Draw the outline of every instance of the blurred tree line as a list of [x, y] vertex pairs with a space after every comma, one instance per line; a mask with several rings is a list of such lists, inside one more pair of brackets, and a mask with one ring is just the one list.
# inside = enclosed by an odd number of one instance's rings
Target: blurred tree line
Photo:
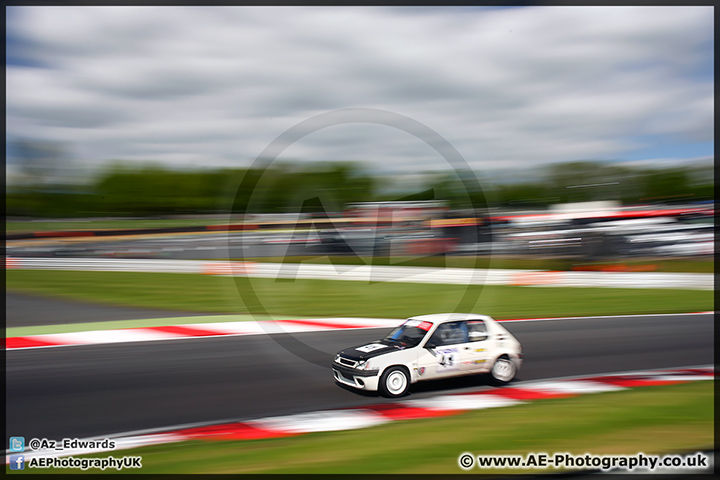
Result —
[[513, 206], [542, 207], [557, 203], [580, 202], [603, 200], [614, 200], [623, 205], [690, 203], [714, 199], [713, 165], [694, 164], [690, 166], [650, 167], [629, 166], [596, 161], [582, 161], [556, 164], [545, 167], [539, 173], [537, 181], [521, 183], [497, 185], [495, 191], [495, 200], [498, 205], [509, 207]]
[[235, 212], [260, 213], [281, 213], [305, 211], [341, 212], [347, 203], [366, 201], [409, 200], [447, 200], [452, 208], [488, 207], [541, 208], [557, 203], [615, 199], [625, 205], [653, 203], [684, 203], [715, 199], [711, 166], [665, 167], [637, 167], [594, 161], [555, 164], [539, 169], [535, 181], [494, 183], [482, 178], [460, 178], [457, 172], [428, 173], [420, 189], [416, 184], [404, 186], [395, 176], [392, 180], [366, 172], [358, 163], [347, 162], [278, 164], [264, 170], [250, 169], [178, 170], [154, 165], [132, 168], [127, 165], [114, 164], [87, 184], [81, 185], [44, 183], [9, 185], [6, 194], [6, 215], [11, 216], [50, 217], [129, 216], [157, 216], [177, 214], [199, 214]]

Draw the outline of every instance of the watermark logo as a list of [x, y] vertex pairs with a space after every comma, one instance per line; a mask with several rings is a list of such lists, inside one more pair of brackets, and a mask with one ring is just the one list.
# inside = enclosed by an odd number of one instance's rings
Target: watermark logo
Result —
[[[441, 170], [451, 170], [464, 191], [465, 201], [475, 216], [484, 216], [484, 194], [476, 176], [460, 153], [441, 135], [429, 127], [409, 117], [384, 110], [364, 108], [351, 108], [327, 112], [302, 121], [281, 134], [260, 153], [237, 187], [230, 219], [245, 219], [268, 190], [278, 187], [268, 183], [264, 175], [288, 148], [310, 134], [338, 125], [371, 124], [392, 128], [409, 134], [433, 149], [444, 162]], [[299, 240], [301, 245], [317, 244], [322, 230], [324, 240], [331, 237], [337, 246], [345, 247], [342, 256], [329, 255], [329, 260], [337, 273], [346, 273], [355, 269], [376, 269], [371, 271], [366, 285], [370, 289], [386, 280], [379, 268], [392, 265], [390, 244], [379, 233], [381, 225], [380, 214], [375, 225], [369, 225], [367, 233], [357, 235], [353, 242], [352, 235], [333, 225], [326, 205], [337, 205], [336, 199], [325, 198], [322, 191], [315, 191], [306, 198], [297, 198], [293, 209], [300, 214], [298, 218], [310, 216], [310, 222], [295, 222], [288, 243]], [[268, 322], [263, 324], [267, 333], [275, 334], [270, 337], [285, 349], [304, 360], [323, 367], [329, 367], [328, 353], [318, 350]], [[235, 275], [234, 279], [238, 293], [248, 310], [253, 314], [266, 317], [273, 313], [267, 308], [274, 300], [254, 285], [254, 279], [246, 275]], [[468, 270], [472, 276], [454, 305], [445, 310], [464, 314], [473, 311], [480, 295], [485, 275], [485, 270], [474, 268]], [[282, 282], [294, 282], [299, 266], [288, 259], [285, 252], [281, 270], [277, 275], [275, 293], [280, 293], [285, 286]], [[437, 242], [428, 241], [410, 252], [416, 259], [425, 256], [438, 255]], [[300, 247], [300, 255], [314, 257], [328, 255], [324, 251], [318, 255], [318, 249]], [[243, 235], [239, 238], [243, 252], [253, 251], [253, 242]], [[435, 197], [434, 191], [423, 192], [423, 198]], [[324, 293], [319, 290], [313, 293], [321, 297]], [[244, 253], [243, 258], [253, 257], [253, 254]], [[416, 312], [412, 314], [437, 313], [441, 312]], [[353, 316], [351, 312], [345, 312], [342, 316]], [[233, 247], [228, 239], [228, 252]], [[416, 275], [408, 270], [407, 275]], [[476, 266], [479, 259], [475, 256]]]

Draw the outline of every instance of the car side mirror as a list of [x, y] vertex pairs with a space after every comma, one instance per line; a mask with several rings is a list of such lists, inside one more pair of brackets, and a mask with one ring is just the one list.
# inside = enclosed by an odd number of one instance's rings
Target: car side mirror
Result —
[[425, 349], [432, 349], [436, 347], [438, 345], [436, 345], [432, 342], [428, 341], [424, 346]]

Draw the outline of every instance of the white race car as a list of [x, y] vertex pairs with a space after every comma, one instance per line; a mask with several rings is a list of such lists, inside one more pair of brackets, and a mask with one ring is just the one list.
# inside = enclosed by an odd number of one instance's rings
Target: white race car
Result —
[[405, 395], [411, 384], [419, 381], [474, 374], [489, 373], [495, 384], [505, 384], [513, 379], [522, 362], [522, 346], [511, 333], [489, 316], [473, 314], [445, 313], [412, 317], [396, 328], [383, 339], [362, 345], [341, 350], [336, 356], [332, 364], [333, 375], [337, 382], [362, 390], [379, 391], [385, 396], [398, 397]]

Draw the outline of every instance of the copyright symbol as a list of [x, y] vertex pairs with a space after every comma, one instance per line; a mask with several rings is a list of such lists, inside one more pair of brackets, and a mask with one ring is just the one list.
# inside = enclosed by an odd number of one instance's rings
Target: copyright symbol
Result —
[[474, 456], [468, 453], [464, 453], [460, 455], [458, 462], [460, 467], [466, 470], [467, 470], [473, 467], [474, 463]]
[[36, 450], [39, 449], [41, 444], [39, 439], [35, 438], [29, 442], [29, 446], [32, 450]]

